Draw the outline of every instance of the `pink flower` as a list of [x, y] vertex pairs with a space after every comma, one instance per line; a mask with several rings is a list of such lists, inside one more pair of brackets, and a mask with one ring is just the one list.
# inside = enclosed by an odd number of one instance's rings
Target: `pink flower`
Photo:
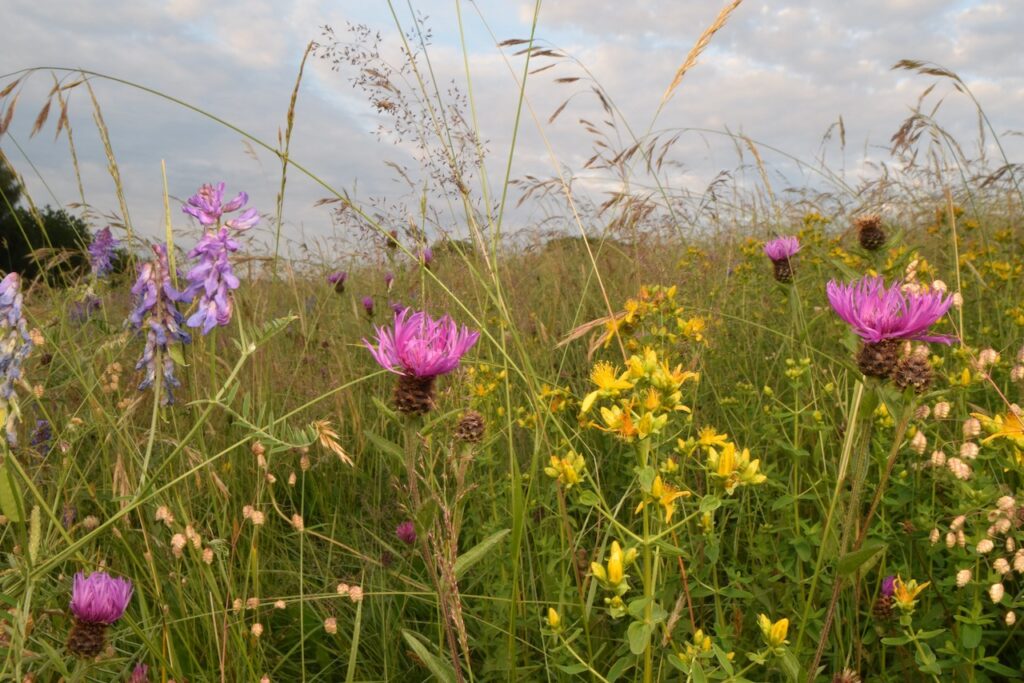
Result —
[[868, 344], [876, 344], [886, 340], [911, 340], [951, 344], [952, 336], [928, 334], [929, 328], [946, 313], [952, 304], [952, 299], [937, 292], [905, 293], [898, 282], [887, 288], [882, 277], [865, 277], [857, 283], [840, 284], [833, 280], [828, 283], [826, 288], [829, 301], [836, 313]]
[[133, 587], [131, 581], [121, 578], [113, 578], [103, 572], [94, 572], [87, 577], [79, 571], [74, 578], [70, 609], [79, 622], [110, 624], [118, 620], [123, 614], [133, 593]]
[[801, 247], [796, 236], [783, 236], [766, 242], [764, 249], [764, 253], [773, 261], [787, 260], [800, 251]]
[[377, 347], [364, 339], [363, 341], [381, 367], [397, 374], [425, 378], [433, 377], [451, 372], [459, 365], [461, 358], [478, 340], [479, 332], [471, 331], [463, 325], [460, 329], [452, 319], [446, 315], [435, 321], [427, 313], [420, 311], [410, 314], [411, 310], [407, 308], [396, 313], [392, 329], [377, 327]]

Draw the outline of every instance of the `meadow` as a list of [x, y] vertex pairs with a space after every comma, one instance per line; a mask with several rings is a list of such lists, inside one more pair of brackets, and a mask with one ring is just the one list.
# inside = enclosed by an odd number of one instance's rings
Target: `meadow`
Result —
[[[672, 135], [630, 137], [618, 121], [613, 97], [595, 88], [612, 121], [588, 167], [622, 186], [605, 204], [574, 198], [569, 177], [508, 179], [489, 197], [472, 125], [421, 72], [424, 53], [409, 47], [403, 70], [370, 76], [361, 87], [387, 123], [416, 139], [433, 193], [461, 216], [455, 225], [418, 206], [387, 213], [325, 186], [325, 207], [360, 237], [350, 258], [256, 252], [247, 236], [261, 230], [279, 246], [288, 182], [316, 174], [288, 156], [295, 99], [277, 144], [257, 141], [282, 161], [277, 197], [245, 196], [229, 177], [166, 199], [166, 226], [159, 239], [131, 224], [125, 204], [89, 210], [91, 241], [78, 247], [88, 266], [61, 280], [5, 273], [0, 290], [0, 420], [5, 426], [0, 474], [0, 651], [4, 681], [834, 681], [1003, 681], [1024, 678], [1018, 616], [1024, 606], [1024, 430], [1017, 401], [1024, 381], [1024, 250], [1019, 164], [969, 151], [946, 133], [936, 112], [917, 109], [895, 132], [889, 165], [855, 184], [818, 161], [800, 162], [821, 180], [815, 187], [776, 189], [755, 141], [735, 135], [739, 167], [698, 194], [671, 187]], [[70, 138], [66, 99], [107, 75], [58, 71], [35, 127]], [[513, 234], [502, 221], [507, 204], [542, 204], [550, 217]], [[957, 75], [930, 64], [904, 62], [923, 85], [953, 83], [963, 99], [973, 96]], [[26, 79], [50, 77], [33, 69], [0, 83], [5, 130]], [[87, 100], [106, 147], [113, 186], [123, 195], [99, 100]], [[725, 11], [684, 61], [670, 93], [729, 16]], [[342, 52], [326, 35], [308, 59], [367, 59]], [[982, 151], [999, 140], [978, 104]], [[68, 254], [44, 248], [33, 255], [44, 272]]]

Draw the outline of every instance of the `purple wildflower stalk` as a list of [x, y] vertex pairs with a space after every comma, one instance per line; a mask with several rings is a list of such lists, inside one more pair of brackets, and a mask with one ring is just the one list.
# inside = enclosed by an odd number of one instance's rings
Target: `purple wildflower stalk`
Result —
[[371, 318], [373, 317], [374, 309], [374, 299], [370, 296], [365, 296], [362, 300], [362, 305], [367, 316]]
[[198, 293], [199, 301], [196, 311], [188, 318], [187, 326], [200, 329], [205, 336], [216, 326], [227, 326], [230, 322], [233, 310], [233, 298], [231, 292], [239, 287], [240, 283], [233, 270], [227, 254], [239, 250], [239, 243], [232, 239], [227, 227], [222, 227], [216, 232], [207, 233], [189, 253], [190, 258], [198, 258], [199, 262], [189, 271], [186, 277], [188, 284], [183, 294], [187, 300], [192, 300]]
[[6, 275], [0, 282], [0, 417], [3, 421], [8, 443], [13, 447], [17, 442], [17, 422], [20, 418], [20, 412], [15, 386], [22, 375], [22, 364], [33, 348], [33, 344], [22, 309], [23, 299], [20, 276], [13, 272]]
[[[219, 226], [224, 215], [240, 210], [248, 200], [248, 194], [240, 191], [236, 197], [227, 203], [223, 203], [225, 183], [221, 182], [216, 185], [206, 184], [202, 185], [196, 193], [188, 199], [182, 208], [183, 212], [196, 218], [204, 226]], [[259, 220], [258, 213], [255, 208], [249, 208], [237, 216], [225, 222], [224, 226], [241, 231], [253, 227]]]
[[145, 368], [145, 376], [139, 387], [140, 392], [154, 384], [160, 363], [165, 394], [161, 399], [162, 405], [173, 403], [173, 388], [181, 385], [174, 375], [174, 362], [169, 353], [169, 345], [173, 340], [188, 344], [192, 337], [183, 329], [184, 319], [175, 302], [188, 300], [172, 286], [167, 259], [166, 245], [153, 245], [154, 258], [140, 267], [138, 278], [131, 291], [139, 300], [129, 315], [128, 322], [135, 329], [146, 329], [146, 344], [142, 355], [136, 366], [136, 371]]
[[120, 241], [113, 238], [109, 227], [105, 227], [96, 233], [88, 248], [90, 264], [94, 275], [99, 279], [113, 271], [113, 259], [116, 249], [120, 245]]
[[334, 271], [327, 276], [327, 281], [334, 286], [336, 292], [340, 294], [344, 292], [346, 282], [348, 278], [348, 273], [345, 271]]

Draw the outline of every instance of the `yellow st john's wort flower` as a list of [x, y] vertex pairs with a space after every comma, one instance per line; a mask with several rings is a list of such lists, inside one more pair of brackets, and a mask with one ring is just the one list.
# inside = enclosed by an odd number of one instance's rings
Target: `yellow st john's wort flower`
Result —
[[584, 399], [581, 405], [581, 414], [586, 414], [600, 395], [615, 395], [621, 391], [633, 388], [633, 384], [625, 378], [627, 373], [618, 375], [614, 366], [607, 362], [599, 362], [592, 368], [591, 380], [598, 388], [589, 393]]
[[770, 648], [779, 648], [787, 643], [786, 637], [788, 633], [789, 620], [785, 618], [773, 623], [767, 615], [763, 614], [759, 614], [757, 621], [765, 642]]
[[919, 585], [914, 579], [904, 582], [901, 577], [897, 576], [894, 585], [894, 592], [893, 596], [895, 604], [901, 611], [908, 612], [912, 612], [916, 603], [917, 596], [926, 588], [930, 585], [930, 581]]
[[670, 524], [676, 508], [675, 500], [691, 496], [690, 492], [681, 490], [671, 484], [664, 482], [659, 474], [652, 483], [650, 492], [645, 495], [645, 499], [638, 506], [634, 512], [639, 513], [647, 503], [655, 503], [660, 505], [664, 508], [665, 514], [664, 520], [666, 524]]
[[544, 472], [550, 477], [557, 480], [559, 484], [563, 485], [567, 490], [580, 482], [585, 474], [586, 466], [583, 457], [574, 451], [570, 451], [567, 456], [560, 458], [553, 454], [550, 459], [550, 466], [544, 468]]
[[710, 447], [707, 462], [713, 476], [723, 488], [727, 494], [732, 494], [736, 488], [742, 485], [757, 485], [763, 483], [767, 476], [759, 472], [759, 459], [751, 460], [749, 450], [745, 448], [738, 453], [735, 444], [729, 442], [719, 451]]
[[718, 433], [714, 426], [707, 426], [702, 428], [698, 431], [697, 442], [698, 446], [706, 448], [717, 447], [724, 447], [728, 442], [728, 435], [723, 433]]
[[626, 581], [627, 577], [625, 570], [636, 559], [637, 551], [633, 548], [623, 551], [618, 542], [613, 540], [611, 544], [606, 567], [594, 561], [591, 565], [591, 572], [604, 587], [620, 595], [629, 589]]
[[554, 607], [549, 607], [547, 611], [547, 616], [546, 618], [548, 627], [553, 631], [559, 631], [561, 624], [560, 616]]
[[998, 438], [1005, 438], [1019, 448], [1024, 448], [1024, 421], [1016, 414], [1009, 412], [1005, 416], [999, 415], [992, 417], [979, 413], [970, 413], [983, 424], [983, 428], [991, 435], [982, 440], [983, 444]]

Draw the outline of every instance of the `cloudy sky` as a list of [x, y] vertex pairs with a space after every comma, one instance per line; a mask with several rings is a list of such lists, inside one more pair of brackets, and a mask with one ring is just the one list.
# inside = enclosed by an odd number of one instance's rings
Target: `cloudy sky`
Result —
[[[548, 0], [540, 4], [536, 38], [572, 58], [528, 78], [526, 107], [517, 138], [511, 175], [547, 177], [566, 167], [588, 178], [580, 169], [594, 148], [578, 119], [603, 120], [599, 102], [588, 94], [588, 77], [601, 84], [634, 133], [687, 128], [676, 148], [677, 181], [698, 188], [737, 164], [736, 148], [729, 138], [711, 131], [734, 131], [808, 162], [820, 153], [822, 136], [841, 115], [846, 126], [846, 150], [833, 141], [827, 149], [830, 167], [855, 175], [887, 157], [886, 144], [924, 89], [938, 80], [889, 69], [899, 58], [936, 62], [959, 73], [980, 100], [997, 132], [1020, 130], [1024, 102], [1024, 9], [1018, 0], [745, 0], [655, 121], [653, 114], [677, 67], [722, 5], [710, 0], [651, 0], [629, 4], [611, 0]], [[339, 40], [348, 41], [347, 23], [364, 23], [383, 35], [382, 55], [395, 66], [400, 31], [386, 1], [266, 0], [207, 2], [200, 0], [5, 0], [0, 75], [38, 66], [83, 68], [141, 84], [196, 106], [273, 145], [284, 118], [299, 62], [309, 40], [322, 40], [321, 25], [332, 25]], [[274, 154], [248, 146], [238, 132], [166, 100], [113, 82], [96, 80], [94, 86], [117, 155], [135, 229], [154, 236], [161, 231], [161, 159], [167, 163], [171, 195], [185, 197], [202, 182], [225, 179], [230, 189], [245, 188], [258, 208], [272, 213], [281, 176]], [[454, 81], [465, 93], [468, 64], [480, 133], [486, 144], [490, 191], [499, 194], [510, 147], [523, 58], [497, 41], [529, 37], [536, 4], [519, 0], [411, 0], [394, 4], [402, 29], [411, 29], [410, 3], [431, 31], [430, 66], [443, 91]], [[310, 59], [299, 99], [291, 156], [330, 185], [363, 201], [418, 202], [389, 162], [417, 173], [416, 150], [410, 140], [378, 139], [378, 127], [391, 125], [351, 83], [358, 70], [345, 64], [336, 72], [322, 59]], [[37, 203], [66, 204], [79, 199], [65, 139], [54, 141], [55, 115], [41, 134], [29, 139], [32, 123], [53, 82], [48, 73], [36, 73], [24, 86], [9, 137], [0, 146], [23, 173]], [[70, 114], [88, 201], [103, 211], [117, 208], [86, 91], [72, 90]], [[328, 193], [311, 180], [292, 171], [287, 192], [285, 236], [291, 244], [338, 234], [328, 210], [313, 204]], [[938, 120], [967, 144], [977, 138], [977, 122], [963, 96], [949, 95]], [[785, 156], [764, 151], [766, 161], [781, 173], [793, 171]], [[553, 124], [547, 119], [569, 95], [576, 95]], [[526, 208], [511, 219], [523, 223], [536, 218]], [[1022, 151], [1018, 137], [1006, 137], [1012, 153]], [[942, 81], [931, 98], [952, 92]], [[535, 67], [556, 63], [552, 58], [538, 58]]]

